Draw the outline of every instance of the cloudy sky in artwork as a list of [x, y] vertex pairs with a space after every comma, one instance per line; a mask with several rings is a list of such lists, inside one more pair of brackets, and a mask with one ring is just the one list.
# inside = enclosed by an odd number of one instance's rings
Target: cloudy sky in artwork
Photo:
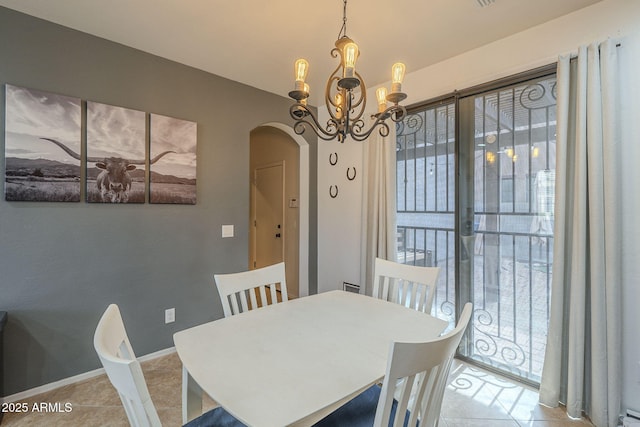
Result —
[[[77, 98], [6, 84], [5, 156], [29, 159], [48, 159], [77, 165], [81, 163], [52, 143], [41, 138], [52, 138], [64, 144], [74, 152], [81, 154], [81, 100]], [[89, 101], [87, 105], [87, 157], [120, 157], [132, 160], [145, 160], [146, 143], [145, 130], [145, 112]], [[154, 172], [185, 178], [196, 178], [197, 123], [156, 114], [150, 114], [150, 150], [151, 158], [164, 151], [171, 151], [152, 166]], [[91, 162], [87, 167], [94, 167]], [[141, 170], [145, 165], [138, 165]]]
[[75, 152], [80, 154], [81, 137], [81, 103], [80, 99], [37, 90], [23, 88], [11, 85], [6, 85], [6, 115], [5, 138], [5, 157], [16, 157], [26, 159], [37, 159], [41, 158], [79, 165], [80, 161], [75, 159], [54, 144], [40, 138], [52, 138], [66, 145]]
[[196, 157], [197, 135], [197, 123], [155, 114], [151, 114], [150, 121], [150, 159], [165, 151], [173, 151], [176, 153], [171, 153], [166, 155], [150, 166], [152, 171], [167, 175], [171, 175], [183, 178], [196, 178]]
[[[87, 157], [119, 157], [131, 160], [145, 160], [145, 113], [141, 111], [89, 101], [87, 105]], [[144, 170], [144, 164], [138, 167]]]

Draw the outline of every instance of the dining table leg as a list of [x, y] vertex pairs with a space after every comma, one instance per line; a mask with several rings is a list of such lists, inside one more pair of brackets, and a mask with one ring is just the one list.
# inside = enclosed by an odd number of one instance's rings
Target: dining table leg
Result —
[[202, 413], [202, 399], [203, 393], [202, 389], [196, 381], [191, 376], [185, 367], [183, 365], [182, 374], [182, 421], [184, 425], [191, 420], [201, 415]]

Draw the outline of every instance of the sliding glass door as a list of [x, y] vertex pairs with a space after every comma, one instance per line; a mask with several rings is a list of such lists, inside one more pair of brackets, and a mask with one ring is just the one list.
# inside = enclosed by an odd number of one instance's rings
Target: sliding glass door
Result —
[[496, 369], [532, 383], [539, 383], [546, 340], [552, 267], [554, 179], [555, 172], [555, 75], [545, 75], [531, 79], [458, 96], [413, 110], [397, 130], [398, 262], [441, 267], [434, 314], [454, 322], [456, 311], [467, 301], [474, 302], [474, 314], [467, 338], [461, 347], [460, 355], [469, 360]]
[[455, 317], [456, 288], [455, 283], [455, 145], [456, 113], [454, 98], [449, 100], [422, 108], [409, 114], [397, 129], [396, 157], [397, 163], [397, 216], [398, 262], [424, 266], [437, 266], [441, 268], [434, 301], [435, 315], [454, 323]]

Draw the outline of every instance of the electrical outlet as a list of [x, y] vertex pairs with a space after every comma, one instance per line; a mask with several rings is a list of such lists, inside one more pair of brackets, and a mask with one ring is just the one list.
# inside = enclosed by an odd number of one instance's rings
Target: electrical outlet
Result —
[[175, 322], [175, 308], [165, 309], [165, 324]]

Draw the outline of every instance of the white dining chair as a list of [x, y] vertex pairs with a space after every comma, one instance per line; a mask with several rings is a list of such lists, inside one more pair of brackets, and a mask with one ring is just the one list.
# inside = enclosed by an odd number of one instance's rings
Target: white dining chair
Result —
[[436, 289], [437, 279], [440, 271], [440, 267], [426, 267], [402, 264], [376, 257], [374, 267], [374, 279], [372, 295], [373, 297], [393, 302], [427, 313], [431, 312]]
[[225, 318], [233, 315], [263, 306], [288, 301], [285, 273], [285, 263], [281, 262], [270, 266], [242, 272], [225, 274], [215, 274], [214, 278], [221, 300]]
[[[457, 325], [451, 332], [428, 342], [416, 343], [392, 342], [390, 348], [385, 377], [382, 386], [375, 385], [314, 425], [314, 427], [385, 427], [389, 426], [400, 427], [438, 427], [442, 402], [453, 358], [471, 317], [473, 304], [467, 303], [464, 307]], [[394, 395], [400, 396], [396, 401]]]
[[[130, 425], [134, 427], [160, 427], [161, 423], [158, 414], [150, 396], [141, 366], [134, 353], [127, 335], [121, 316], [119, 308], [116, 304], [111, 304], [107, 308], [99, 321], [94, 334], [94, 347], [110, 381], [119, 394], [129, 421]], [[220, 425], [238, 427], [245, 426], [220, 407], [218, 407], [191, 421], [187, 425], [192, 427], [216, 426]]]

